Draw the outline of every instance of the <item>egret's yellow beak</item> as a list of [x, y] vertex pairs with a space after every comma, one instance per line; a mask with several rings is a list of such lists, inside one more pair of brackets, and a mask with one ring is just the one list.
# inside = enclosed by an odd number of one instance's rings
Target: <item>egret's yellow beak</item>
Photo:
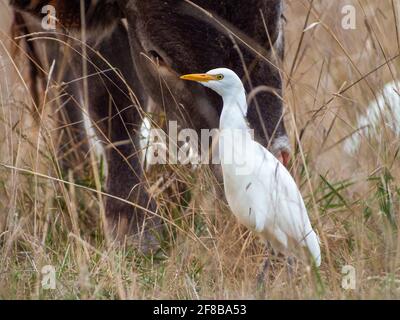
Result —
[[214, 80], [217, 80], [216, 76], [207, 74], [187, 74], [189, 75], [184, 75], [180, 77], [180, 79], [185, 80], [200, 82], [206, 82]]

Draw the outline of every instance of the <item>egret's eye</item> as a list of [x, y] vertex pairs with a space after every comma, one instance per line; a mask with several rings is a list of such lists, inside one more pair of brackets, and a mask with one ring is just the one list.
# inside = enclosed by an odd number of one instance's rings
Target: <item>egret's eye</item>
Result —
[[218, 80], [220, 80], [224, 79], [224, 75], [220, 74], [216, 76], [217, 81]]

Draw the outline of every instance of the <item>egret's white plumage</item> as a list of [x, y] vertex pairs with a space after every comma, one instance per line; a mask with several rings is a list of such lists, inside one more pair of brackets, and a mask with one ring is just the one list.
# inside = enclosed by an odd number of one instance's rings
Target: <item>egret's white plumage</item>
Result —
[[219, 149], [223, 174], [225, 192], [230, 208], [240, 222], [252, 230], [264, 240], [269, 241], [276, 250], [288, 254], [296, 254], [301, 252], [302, 247], [308, 249], [317, 267], [322, 262], [318, 237], [312, 228], [303, 199], [292, 177], [285, 167], [264, 147], [252, 139], [246, 119], [247, 107], [245, 90], [239, 77], [231, 70], [223, 68], [219, 68], [200, 75], [187, 75], [180, 78], [187, 80], [197, 81], [221, 95], [224, 104], [220, 120], [220, 132]]
[[363, 137], [379, 137], [380, 129], [384, 123], [384, 127], [392, 130], [396, 136], [400, 137], [400, 81], [393, 81], [385, 85], [381, 93], [378, 97], [369, 103], [365, 115], [360, 116], [357, 121], [357, 127], [359, 130], [346, 140], [344, 144], [344, 150], [350, 154], [355, 154], [360, 147], [361, 143]]

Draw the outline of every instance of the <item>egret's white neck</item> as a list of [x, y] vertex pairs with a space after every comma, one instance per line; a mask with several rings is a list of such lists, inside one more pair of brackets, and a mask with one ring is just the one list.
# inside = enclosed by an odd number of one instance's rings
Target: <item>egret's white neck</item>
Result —
[[247, 109], [248, 109], [247, 104], [245, 91], [243, 87], [236, 90], [228, 95], [222, 95], [223, 103], [223, 108], [220, 119], [220, 129], [249, 129], [246, 121]]

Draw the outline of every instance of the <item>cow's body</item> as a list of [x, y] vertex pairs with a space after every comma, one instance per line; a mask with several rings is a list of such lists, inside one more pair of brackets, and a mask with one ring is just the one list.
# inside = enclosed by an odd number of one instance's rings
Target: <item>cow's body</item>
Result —
[[[106, 191], [113, 196], [128, 200], [152, 212], [156, 211], [155, 201], [150, 199], [147, 194], [140, 162], [139, 131], [142, 117], [138, 111], [140, 107], [146, 103], [142, 88], [133, 69], [133, 65], [128, 46], [127, 28], [122, 24], [118, 11], [114, 10], [114, 16], [109, 16], [111, 7], [106, 9], [103, 15], [96, 11], [96, 19], [92, 20], [88, 16], [87, 26], [87, 82], [88, 112], [98, 138], [104, 146], [108, 172], [106, 184]], [[23, 25], [19, 25], [20, 29], [26, 28], [29, 33], [42, 32], [34, 35], [40, 39], [33, 41], [36, 55], [41, 58], [37, 62], [47, 73], [54, 59], [55, 65], [52, 77], [58, 84], [67, 83], [62, 89], [51, 93], [58, 98], [54, 110], [61, 110], [58, 118], [61, 135], [66, 136], [61, 143], [58, 157], [63, 166], [79, 166], [87, 156], [89, 147], [84, 126], [85, 93], [83, 82], [83, 64], [79, 28], [70, 17], [79, 14], [79, 6], [65, 7], [65, 1], [64, 5], [56, 10], [73, 10], [59, 13], [74, 23], [68, 30], [70, 38], [63, 35], [62, 20], [57, 27], [57, 34], [41, 29], [42, 18], [36, 14], [41, 8], [32, 7], [29, 11], [16, 12]], [[155, 225], [159, 224], [155, 217], [150, 217], [143, 211], [112, 197], [106, 197], [105, 202], [108, 225], [114, 235], [120, 238], [126, 234], [135, 235], [134, 240], [139, 240], [143, 249], [150, 248], [149, 244], [156, 241], [151, 229]], [[78, 152], [78, 157], [65, 157], [73, 149]], [[147, 225], [148, 232], [143, 233], [145, 220], [152, 220]], [[131, 99], [130, 88], [137, 97]], [[97, 19], [101, 19], [102, 25]]]
[[[155, 203], [147, 194], [139, 159], [139, 130], [142, 119], [138, 111], [138, 103], [166, 113], [168, 120], [178, 120], [181, 125], [197, 130], [218, 127], [221, 104], [218, 97], [210, 92], [177, 80], [179, 74], [191, 72], [203, 72], [216, 67], [229, 67], [243, 77], [246, 68], [249, 72], [252, 83], [245, 81], [248, 90], [259, 85], [265, 85], [281, 91], [281, 80], [279, 71], [271, 64], [262, 59], [257, 59], [255, 53], [241, 45], [239, 54], [230, 37], [208, 20], [202, 17], [194, 7], [182, 0], [148, 0], [144, 1], [126, 0], [109, 0], [103, 1], [85, 0], [88, 44], [112, 66], [117, 69], [137, 96], [139, 101], [129, 98], [129, 90], [117, 74], [111, 71], [101, 75], [96, 75], [88, 77], [88, 107], [90, 118], [96, 125], [99, 139], [106, 142], [108, 174], [107, 181], [107, 192], [114, 196], [129, 200], [151, 211], [156, 211]], [[270, 44], [274, 44], [277, 56], [282, 58], [283, 42], [281, 30], [281, 0], [220, 1], [200, 0], [194, 2], [215, 14], [264, 49], [268, 58], [272, 59]], [[40, 54], [40, 64], [48, 67], [56, 58], [56, 76], [59, 82], [71, 83], [65, 88], [67, 95], [64, 106], [70, 127], [75, 127], [77, 144], [85, 146], [85, 141], [81, 109], [84, 98], [83, 81], [75, 81], [83, 76], [81, 50], [80, 45], [73, 45], [74, 50], [66, 50], [65, 46], [52, 40], [38, 40], [36, 46], [43, 47], [47, 54]], [[256, 138], [266, 146], [270, 140], [272, 150], [278, 155], [287, 154], [289, 146], [282, 118], [282, 102], [276, 95], [264, 91], [257, 95], [258, 111], [254, 102], [250, 106], [248, 118], [251, 126], [255, 129]], [[146, 217], [145, 211], [136, 209], [130, 205], [109, 197], [106, 201], [106, 213], [110, 225], [119, 235], [132, 234], [145, 230], [145, 240], [148, 244], [154, 240], [150, 230], [159, 227], [159, 222], [154, 216]], [[41, 5], [51, 3], [62, 14], [60, 21], [70, 31], [79, 31], [81, 24], [76, 19], [62, 21], [62, 17], [80, 17], [80, 0], [61, 1], [11, 0], [28, 22], [28, 32], [40, 31]], [[110, 68], [94, 51], [88, 50], [89, 63], [87, 74], [91, 75]], [[128, 19], [128, 33], [121, 21], [122, 15]], [[264, 17], [269, 34], [268, 38], [261, 13]], [[148, 217], [151, 223], [145, 223]], [[60, 61], [67, 61], [65, 66]]]
[[[282, 6], [281, 0], [252, 0], [248, 1], [234, 0], [217, 1], [211, 0], [196, 0], [192, 3], [205, 9], [214, 15], [215, 19], [209, 18], [197, 8], [183, 0], [153, 0], [141, 1], [129, 0], [127, 6], [127, 15], [132, 53], [137, 71], [147, 92], [160, 109], [166, 111], [170, 119], [182, 119], [185, 124], [198, 129], [218, 127], [218, 121], [222, 105], [220, 99], [211, 91], [204, 89], [191, 90], [194, 84], [183, 84], [176, 81], [177, 75], [193, 72], [203, 72], [218, 67], [227, 67], [235, 71], [244, 81], [248, 92], [261, 85], [270, 87], [280, 94], [282, 83], [279, 71], [273, 64], [278, 64], [278, 60], [283, 57]], [[277, 155], [281, 152], [288, 152], [289, 146], [282, 118], [282, 101], [275, 93], [263, 91], [256, 96], [259, 109], [254, 100], [249, 108], [248, 119], [257, 139], [267, 147], [269, 140], [272, 151]], [[262, 47], [265, 51], [262, 52], [271, 63], [260, 57], [236, 39], [239, 49], [235, 45], [228, 33], [224, 32], [217, 21], [221, 22], [236, 29], [248, 40], [250, 45]], [[162, 62], [157, 70], [144, 54], [150, 57], [155, 56]], [[160, 73], [168, 82], [169, 88], [160, 88]], [[251, 84], [245, 76], [246, 68], [249, 72]], [[178, 102], [185, 106], [185, 112], [179, 109]], [[270, 48], [273, 43], [274, 52]], [[274, 54], [279, 57], [274, 60]]]

